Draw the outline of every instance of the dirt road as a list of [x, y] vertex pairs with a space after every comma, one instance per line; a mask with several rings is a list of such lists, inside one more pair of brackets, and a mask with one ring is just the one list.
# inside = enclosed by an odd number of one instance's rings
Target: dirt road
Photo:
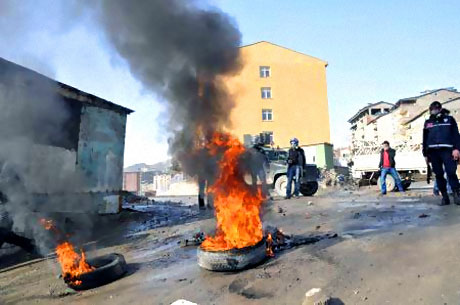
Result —
[[337, 190], [318, 197], [283, 200], [275, 200], [267, 204], [264, 215], [264, 223], [282, 228], [284, 232], [298, 235], [334, 231], [339, 237], [279, 253], [256, 268], [237, 273], [213, 273], [200, 269], [196, 263], [196, 249], [192, 247], [181, 248], [178, 242], [200, 230], [210, 231], [214, 226], [212, 215], [191, 213], [174, 224], [151, 229], [144, 220], [133, 230], [133, 223], [129, 223], [129, 230], [120, 230], [127, 222], [118, 222], [118, 235], [87, 245], [89, 256], [112, 252], [118, 252], [124, 254], [129, 265], [128, 275], [114, 283], [92, 290], [77, 293], [66, 288], [58, 277], [59, 271], [55, 260], [48, 260], [0, 272], [0, 304], [161, 304], [168, 305], [178, 299], [185, 299], [198, 304], [302, 304], [306, 292], [313, 288], [321, 288], [325, 294], [332, 296], [342, 304], [460, 304], [460, 241], [458, 235], [460, 228], [460, 206], [439, 207], [434, 204], [438, 201], [426, 191], [420, 190], [412, 191], [405, 195], [393, 194], [379, 199], [375, 190], [366, 189], [355, 192]]

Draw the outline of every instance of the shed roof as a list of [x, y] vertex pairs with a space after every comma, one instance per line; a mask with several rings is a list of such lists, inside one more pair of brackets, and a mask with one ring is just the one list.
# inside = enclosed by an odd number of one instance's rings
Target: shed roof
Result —
[[[30, 76], [26, 79], [34, 82], [53, 83], [57, 85], [57, 93], [67, 98], [73, 99], [73, 100], [96, 107], [111, 110], [123, 114], [129, 114], [134, 111], [106, 100], [63, 83], [59, 82], [30, 69], [12, 62], [0, 57], [0, 75], [18, 74]], [[24, 85], [29, 85], [29, 82]]]

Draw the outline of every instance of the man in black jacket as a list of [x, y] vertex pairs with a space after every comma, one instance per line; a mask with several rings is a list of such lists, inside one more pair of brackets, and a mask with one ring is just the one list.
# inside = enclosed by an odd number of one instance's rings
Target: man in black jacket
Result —
[[442, 195], [442, 201], [440, 205], [448, 205], [450, 202], [446, 187], [446, 180], [444, 177], [444, 169], [450, 185], [452, 189], [455, 204], [460, 205], [460, 185], [456, 173], [457, 163], [460, 158], [460, 135], [458, 129], [457, 123], [453, 117], [443, 110], [440, 102], [436, 101], [429, 106], [430, 117], [425, 121], [423, 133], [423, 154], [427, 162], [431, 162], [433, 171], [435, 173], [437, 185]]
[[384, 141], [382, 144], [383, 147], [380, 154], [380, 160], [379, 167], [381, 171], [381, 189], [382, 195], [385, 195], [387, 191], [386, 186], [386, 177], [389, 173], [394, 179], [399, 191], [404, 192], [401, 180], [396, 170], [395, 165], [395, 159], [396, 151], [390, 147], [389, 141]]
[[288, 152], [288, 157], [287, 164], [288, 162], [287, 176], [288, 180], [286, 190], [286, 199], [290, 199], [292, 195], [292, 191], [291, 186], [294, 179], [295, 179], [295, 183], [294, 196], [296, 197], [300, 195], [300, 179], [303, 174], [303, 170], [305, 166], [305, 162], [306, 162], [304, 150], [299, 146], [299, 142], [297, 138], [294, 138], [290, 140], [291, 147]]

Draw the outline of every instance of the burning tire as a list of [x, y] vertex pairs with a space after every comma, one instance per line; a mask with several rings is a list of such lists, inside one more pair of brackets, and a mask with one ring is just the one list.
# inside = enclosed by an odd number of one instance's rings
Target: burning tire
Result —
[[263, 238], [260, 242], [253, 246], [240, 249], [234, 249], [223, 251], [211, 251], [203, 250], [200, 246], [197, 251], [198, 261], [199, 266], [205, 269], [213, 271], [235, 271], [244, 269], [258, 264], [266, 258], [266, 250], [265, 241]]
[[[76, 290], [84, 290], [93, 288], [104, 285], [118, 279], [124, 275], [127, 270], [127, 266], [124, 257], [120, 254], [114, 253], [86, 260], [90, 266], [97, 268], [90, 272], [84, 273], [79, 276], [75, 278], [71, 281], [64, 279], [69, 287]], [[76, 285], [76, 281], [81, 282]]]

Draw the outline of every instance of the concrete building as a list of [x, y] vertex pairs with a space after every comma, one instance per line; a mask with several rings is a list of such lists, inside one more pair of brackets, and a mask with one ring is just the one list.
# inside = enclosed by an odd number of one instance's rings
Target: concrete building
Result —
[[[403, 128], [407, 130], [408, 142], [412, 144], [418, 143], [422, 143], [423, 139], [423, 129], [425, 120], [429, 117], [429, 113], [427, 109], [426, 109], [413, 116], [408, 120], [403, 123]], [[444, 108], [450, 111], [450, 115], [452, 115], [458, 123], [460, 120], [460, 97], [457, 98], [451, 99], [447, 101], [442, 102], [443, 108]]]
[[378, 142], [378, 128], [376, 124], [376, 119], [380, 117], [385, 114], [389, 113], [396, 105], [381, 101], [376, 103], [371, 103], [360, 109], [355, 115], [351, 117], [348, 121], [351, 125], [351, 142], [352, 147], [358, 147], [366, 144], [363, 143], [371, 143]]
[[340, 147], [335, 149], [334, 150], [334, 166], [341, 167], [348, 167], [348, 165], [352, 160], [351, 151], [350, 147]]
[[317, 58], [267, 42], [263, 41], [249, 45], [240, 48], [243, 67], [239, 74], [225, 80], [229, 90], [236, 102], [236, 106], [232, 113], [232, 132], [244, 141], [245, 136], [253, 136], [262, 133], [269, 133], [275, 147], [288, 148], [290, 138], [298, 137], [301, 146], [309, 147], [308, 151], [314, 152], [315, 163], [321, 167], [333, 167], [332, 145], [330, 143], [330, 125], [328, 107], [326, 73], [327, 62]]
[[448, 109], [452, 109], [452, 115], [456, 116], [459, 109], [457, 107], [460, 96], [459, 92], [453, 88], [443, 88], [439, 89], [426, 91], [419, 95], [414, 97], [400, 99], [389, 111], [376, 111], [371, 107], [376, 107], [380, 109], [393, 104], [382, 102], [369, 105], [363, 108], [349, 120], [351, 125], [352, 137], [352, 148], [353, 154], [368, 147], [372, 151], [376, 151], [380, 149], [380, 144], [385, 140], [389, 141], [392, 146], [413, 151], [419, 150], [422, 142], [422, 137], [423, 123], [428, 114], [427, 110], [430, 104], [434, 101], [440, 101]]
[[[46, 121], [38, 121], [33, 135], [29, 135], [33, 144], [30, 148], [27, 159], [22, 160], [27, 166], [29, 175], [47, 172], [46, 176], [42, 175], [39, 179], [35, 179], [28, 189], [35, 193], [57, 194], [63, 192], [62, 188], [56, 188], [61, 180], [70, 179], [71, 173], [82, 175], [78, 182], [67, 187], [65, 191], [81, 194], [87, 194], [84, 200], [93, 202], [90, 210], [104, 212], [118, 212], [120, 200], [119, 193], [122, 189], [123, 163], [127, 115], [133, 111], [65, 84], [53, 80], [29, 69], [0, 58], [0, 98], [6, 98], [12, 95], [13, 86], [33, 99], [26, 102], [35, 103], [53, 99], [61, 112], [65, 111], [65, 121], [60, 124], [59, 138], [43, 137], [50, 131]], [[57, 115], [58, 109], [53, 108], [45, 110], [51, 113], [41, 116], [51, 119]], [[34, 121], [39, 114], [33, 113], [26, 118]], [[40, 88], [48, 88], [45, 94]], [[39, 101], [38, 94], [42, 95]]]

